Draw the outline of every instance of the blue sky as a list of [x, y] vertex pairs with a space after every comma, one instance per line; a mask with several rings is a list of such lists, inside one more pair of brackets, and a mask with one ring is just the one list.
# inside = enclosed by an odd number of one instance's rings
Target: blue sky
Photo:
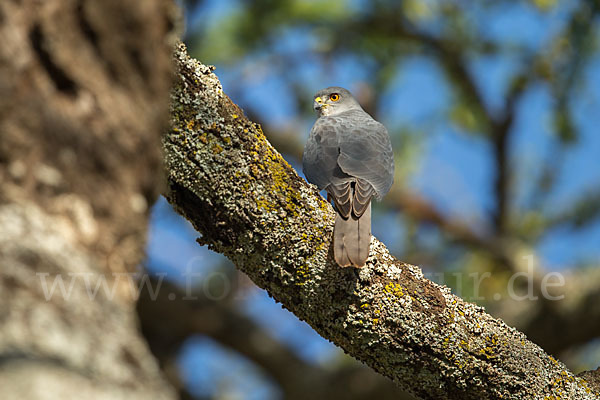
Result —
[[[414, 173], [408, 182], [409, 187], [425, 196], [447, 215], [458, 217], [478, 227], [489, 215], [494, 208], [492, 148], [477, 134], [463, 132], [448, 122], [445, 111], [453, 95], [439, 67], [430, 59], [414, 55], [398, 66], [398, 74], [386, 91], [379, 94], [381, 121], [389, 127], [409, 126], [422, 133], [422, 153]], [[600, 179], [600, 57], [596, 56], [585, 69], [587, 86], [577, 89], [581, 96], [573, 105], [573, 114], [582, 139], [564, 155], [564, 166], [556, 190], [551, 193], [547, 211], [559, 211], [581, 194], [598, 187]], [[527, 208], [531, 200], [530, 188], [539, 175], [539, 165], [556, 162], [550, 115], [553, 98], [547, 87], [536, 84], [521, 100], [510, 144], [510, 166], [516, 172], [511, 201], [516, 207]], [[249, 57], [240, 65], [217, 65], [217, 73], [227, 94], [229, 88], [240, 87], [240, 79], [248, 78], [233, 98], [242, 108], [253, 107], [261, 120], [275, 126], [295, 126], [305, 140], [313, 120], [298, 117], [293, 101], [272, 101], [274, 94], [288, 90], [280, 69], [271, 66], [269, 51]], [[189, 341], [181, 355], [181, 366], [193, 392], [210, 394], [219, 389], [210, 384], [224, 378], [242, 398], [278, 398], [280, 394], [267, 376], [250, 363], [205, 338], [196, 337]], [[541, 13], [525, 2], [504, 3], [486, 8], [476, 5], [469, 8], [470, 18], [479, 23], [481, 34], [486, 38], [511, 42], [534, 49], [543, 49], [553, 35], [561, 29], [572, 6], [564, 2], [551, 12]], [[207, 271], [224, 262], [222, 257], [198, 246], [194, 240], [197, 235], [188, 223], [173, 215], [162, 198], [155, 207], [148, 249], [148, 264], [153, 272], [167, 272], [170, 279], [181, 281], [180, 273], [188, 268]], [[261, 291], [249, 291], [239, 302], [240, 308], [277, 338], [286, 343], [308, 361], [322, 364], [334, 360], [341, 353]], [[600, 222], [580, 230], [558, 229], [545, 236], [536, 249], [547, 269], [558, 270], [580, 263], [600, 266]], [[338, 85], [354, 89], [369, 72], [369, 64], [352, 56], [344, 56], [329, 70], [320, 70], [321, 65], [308, 61], [294, 68], [293, 73], [315, 91], [325, 86]], [[511, 74], [523, 67], [518, 60], [508, 57], [489, 57], [470, 61], [469, 68], [483, 94], [487, 106], [492, 110], [499, 110]], [[311, 49], [314, 44], [310, 34], [302, 30], [285, 30], [271, 50], [294, 56]], [[385, 217], [374, 220], [373, 231], [396, 252], [402, 252], [401, 240], [404, 227], [398, 224], [399, 219]], [[191, 29], [202, 20], [217, 22], [237, 4], [236, 0], [206, 1], [197, 14], [187, 18]], [[245, 65], [260, 66], [260, 73], [251, 76], [243, 72]], [[355, 8], [364, 6], [361, 1], [353, 1]]]

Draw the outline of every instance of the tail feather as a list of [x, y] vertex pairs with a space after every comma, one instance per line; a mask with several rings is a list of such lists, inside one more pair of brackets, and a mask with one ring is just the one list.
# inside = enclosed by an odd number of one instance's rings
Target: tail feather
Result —
[[371, 204], [369, 203], [364, 213], [358, 218], [351, 213], [349, 217], [345, 219], [339, 214], [336, 215], [334, 230], [334, 257], [336, 261], [340, 266], [345, 267], [351, 266], [360, 267], [364, 266], [369, 255], [371, 235]]

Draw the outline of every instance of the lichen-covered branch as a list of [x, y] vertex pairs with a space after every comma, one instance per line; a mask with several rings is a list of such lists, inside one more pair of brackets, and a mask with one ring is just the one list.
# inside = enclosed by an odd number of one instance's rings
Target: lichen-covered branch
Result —
[[298, 317], [311, 325], [317, 332], [349, 353], [418, 396], [428, 399], [556, 398], [595, 399], [599, 390], [572, 374], [564, 365], [547, 354], [518, 331], [485, 313], [484, 309], [452, 295], [449, 289], [425, 279], [419, 268], [402, 262], [391, 256], [383, 244], [373, 237], [370, 259], [364, 269], [341, 269], [333, 262], [330, 242], [334, 217], [332, 208], [320, 197], [316, 188], [303, 181], [266, 140], [260, 126], [246, 119], [241, 111], [222, 91], [219, 81], [210, 68], [188, 57], [184, 46], [180, 45], [174, 54], [178, 71], [172, 97], [172, 128], [163, 138], [168, 178], [167, 197], [177, 211], [186, 217], [203, 236], [198, 241], [227, 256], [256, 283]]

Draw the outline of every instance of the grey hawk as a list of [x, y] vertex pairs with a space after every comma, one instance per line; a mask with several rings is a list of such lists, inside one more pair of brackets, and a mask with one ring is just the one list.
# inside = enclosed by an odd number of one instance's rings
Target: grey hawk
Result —
[[360, 267], [364, 266], [369, 255], [371, 234], [371, 201], [373, 197], [379, 199], [389, 191], [393, 183], [394, 165], [394, 158], [389, 135], [385, 127], [367, 114], [348, 90], [340, 87], [330, 87], [315, 93], [313, 106], [318, 117], [311, 131], [303, 152], [303, 171], [308, 181], [327, 193], [328, 200], [332, 198], [337, 215], [335, 221], [333, 242], [335, 260], [342, 267], [351, 266]]

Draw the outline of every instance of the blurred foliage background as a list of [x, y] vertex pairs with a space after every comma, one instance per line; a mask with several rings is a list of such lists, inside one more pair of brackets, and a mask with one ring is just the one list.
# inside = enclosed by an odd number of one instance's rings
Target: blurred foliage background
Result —
[[[312, 94], [323, 87], [338, 85], [350, 89], [369, 113], [388, 127], [394, 146], [397, 168], [393, 190], [374, 210], [373, 232], [401, 260], [422, 266], [430, 279], [446, 285], [463, 298], [481, 304], [491, 313], [526, 333], [534, 341], [576, 371], [598, 367], [600, 360], [600, 68], [600, 1], [512, 0], [410, 0], [398, 1], [376, 0], [189, 0], [182, 3], [186, 24], [185, 40], [193, 57], [214, 66], [227, 94], [255, 121], [261, 123], [270, 141], [300, 173], [302, 148], [315, 117], [312, 111]], [[272, 301], [220, 256], [197, 246], [193, 230], [162, 201], [155, 206], [147, 265], [152, 273], [190, 298], [186, 301], [139, 301], [143, 329], [168, 376], [180, 389], [183, 398], [240, 399], [410, 397], [348, 357]], [[150, 322], [158, 314], [164, 318], [160, 328]]]

